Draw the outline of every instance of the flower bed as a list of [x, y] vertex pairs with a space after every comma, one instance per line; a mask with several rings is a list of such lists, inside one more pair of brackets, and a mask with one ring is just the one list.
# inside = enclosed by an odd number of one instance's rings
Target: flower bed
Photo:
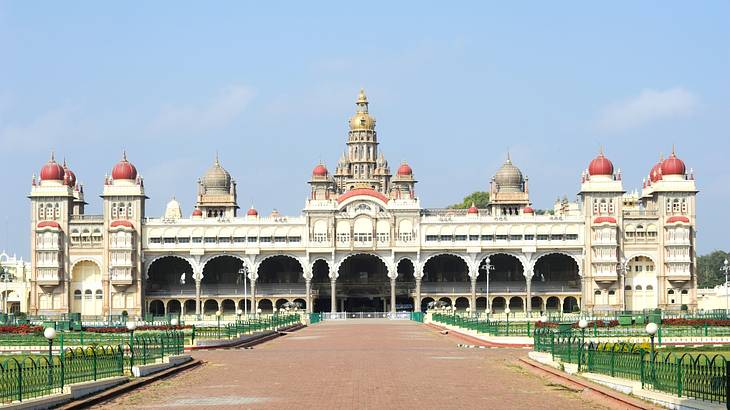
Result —
[[[140, 326], [135, 329], [135, 331], [163, 331], [180, 330], [189, 329], [193, 326], [185, 325], [186, 326], [179, 325], [175, 326], [169, 325], [161, 325], [157, 326]], [[130, 331], [125, 327], [88, 327], [83, 329], [84, 331], [94, 333], [127, 333]]]
[[730, 326], [730, 320], [714, 319], [694, 319], [676, 318], [674, 319], [663, 319], [662, 322], [663, 325], [674, 326], [712, 326], [725, 327]]
[[0, 326], [0, 334], [41, 334], [44, 329], [42, 326], [36, 326], [25, 324], [21, 325]]

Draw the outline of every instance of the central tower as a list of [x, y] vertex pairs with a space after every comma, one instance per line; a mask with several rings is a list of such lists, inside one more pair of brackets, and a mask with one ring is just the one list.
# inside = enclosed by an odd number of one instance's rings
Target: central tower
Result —
[[356, 112], [350, 119], [347, 145], [347, 149], [338, 162], [335, 174], [335, 182], [338, 193], [360, 188], [369, 188], [385, 194], [389, 191], [390, 172], [388, 164], [383, 155], [378, 153], [378, 147], [377, 134], [375, 130], [375, 119], [369, 113], [368, 101], [365, 92], [361, 89], [356, 104]]

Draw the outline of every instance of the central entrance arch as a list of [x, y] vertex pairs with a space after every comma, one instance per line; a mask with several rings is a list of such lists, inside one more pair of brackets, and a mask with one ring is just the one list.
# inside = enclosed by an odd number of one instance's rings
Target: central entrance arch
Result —
[[338, 311], [357, 312], [377, 312], [388, 311], [387, 299], [390, 289], [387, 267], [383, 261], [376, 256], [368, 254], [356, 254], [346, 258], [341, 264], [338, 271], [338, 277], [336, 282], [338, 307]]

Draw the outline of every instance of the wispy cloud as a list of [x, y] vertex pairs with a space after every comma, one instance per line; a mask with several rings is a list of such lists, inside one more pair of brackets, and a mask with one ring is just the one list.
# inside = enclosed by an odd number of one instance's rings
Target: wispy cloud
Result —
[[163, 108], [160, 112], [151, 122], [148, 128], [151, 134], [160, 134], [174, 132], [200, 132], [223, 127], [229, 124], [239, 117], [249, 105], [255, 95], [249, 87], [238, 85], [233, 85], [224, 89], [217, 96], [207, 103], [199, 106], [190, 105], [168, 106]]
[[598, 128], [605, 131], [621, 131], [640, 127], [650, 123], [670, 118], [688, 116], [698, 107], [699, 99], [693, 94], [680, 86], [664, 90], [645, 89], [637, 95], [622, 101], [611, 104], [602, 111], [597, 124]]
[[37, 149], [41, 147], [52, 147], [68, 139], [77, 139], [81, 133], [82, 126], [77, 119], [77, 108], [63, 107], [46, 112], [25, 123], [4, 123], [0, 119], [0, 147], [4, 150], [16, 150]]

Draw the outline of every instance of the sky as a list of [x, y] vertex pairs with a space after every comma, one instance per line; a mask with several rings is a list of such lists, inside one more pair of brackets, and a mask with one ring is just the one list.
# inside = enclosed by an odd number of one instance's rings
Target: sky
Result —
[[148, 216], [159, 216], [174, 195], [187, 215], [193, 210], [197, 182], [216, 156], [237, 181], [240, 207], [254, 206], [262, 213], [300, 214], [309, 191], [307, 183], [313, 167], [321, 160], [332, 170], [345, 147], [348, 119], [360, 88], [366, 88], [381, 147], [393, 170], [405, 159], [412, 166], [423, 207], [442, 207], [459, 201], [474, 190], [487, 190], [489, 181], [510, 151], [513, 162], [529, 177], [531, 200], [536, 208], [551, 208], [556, 197], [576, 198], [582, 172], [601, 147], [623, 174], [625, 190], [637, 190], [659, 156], [673, 150], [695, 172], [698, 186], [697, 235], [698, 253], [729, 248], [726, 209], [730, 200], [730, 169], [727, 157], [730, 147], [730, 1], [561, 2], [321, 2], [95, 2], [0, 1], [0, 162], [4, 183], [0, 212], [0, 248], [27, 258], [29, 251], [29, 193], [32, 179], [54, 151], [59, 160], [64, 158], [85, 187], [89, 213], [100, 213], [102, 181], [125, 150], [145, 180]]

